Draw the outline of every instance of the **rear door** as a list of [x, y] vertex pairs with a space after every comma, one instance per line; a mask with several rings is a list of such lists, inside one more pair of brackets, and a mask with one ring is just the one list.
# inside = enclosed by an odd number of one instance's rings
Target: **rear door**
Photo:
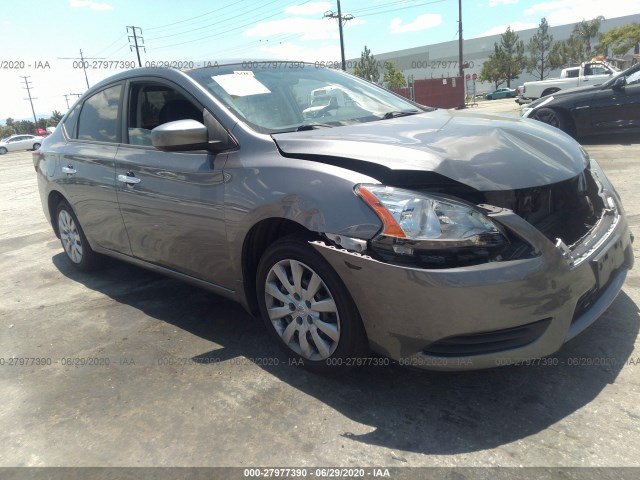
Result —
[[63, 128], [68, 141], [59, 153], [58, 166], [62, 173], [59, 182], [79, 221], [91, 245], [130, 255], [131, 252], [123, 221], [119, 211], [115, 188], [115, 158], [121, 133], [121, 110], [123, 83], [117, 83], [108, 86], [94, 93], [81, 103], [77, 105], [67, 118]]
[[126, 95], [127, 117], [123, 132], [123, 141], [116, 158], [116, 169], [118, 200], [131, 244], [133, 255], [148, 262], [231, 289], [234, 283], [229, 265], [223, 204], [225, 178], [222, 169], [227, 154], [214, 155], [206, 151], [182, 152], [162, 152], [151, 146], [151, 129], [166, 122], [190, 118], [203, 122], [203, 106], [184, 90], [173, 83], [153, 77], [129, 82]]

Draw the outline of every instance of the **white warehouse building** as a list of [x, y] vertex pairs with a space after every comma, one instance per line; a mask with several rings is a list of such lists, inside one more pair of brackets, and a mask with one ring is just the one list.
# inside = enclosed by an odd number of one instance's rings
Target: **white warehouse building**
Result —
[[[434, 78], [453, 77], [458, 76], [458, 40], [446, 42], [379, 54], [373, 53], [375, 60], [379, 62], [381, 78], [383, 73], [382, 67], [385, 61], [392, 61], [402, 71], [406, 78], [413, 76], [414, 80]], [[463, 61], [469, 63], [469, 68], [465, 69], [465, 74], [475, 74], [479, 75], [483, 64], [494, 51], [494, 44], [500, 42], [501, 34], [463, 40]], [[604, 33], [610, 29], [630, 23], [640, 23], [640, 14], [606, 19], [601, 25], [600, 32]], [[575, 25], [574, 23], [549, 28], [549, 33], [554, 37], [554, 42], [568, 39]], [[529, 41], [537, 32], [537, 28], [515, 31], [525, 45], [525, 54], [527, 54], [526, 47]], [[534, 76], [524, 71], [518, 79], [511, 82], [512, 89], [526, 81], [537, 80]], [[486, 83], [482, 84], [478, 82], [476, 86], [476, 91], [481, 92], [493, 89], [493, 85]], [[560, 69], [551, 72], [550, 77], [560, 75]], [[359, 59], [353, 59], [348, 62], [348, 66], [352, 67]]]

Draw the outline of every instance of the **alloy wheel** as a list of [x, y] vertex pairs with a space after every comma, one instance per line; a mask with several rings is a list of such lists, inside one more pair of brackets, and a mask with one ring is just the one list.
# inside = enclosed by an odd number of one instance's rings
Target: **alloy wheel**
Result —
[[58, 217], [58, 224], [60, 236], [64, 249], [68, 256], [74, 263], [79, 264], [82, 260], [83, 250], [81, 237], [77, 227], [71, 215], [65, 210], [61, 210]]
[[335, 351], [340, 339], [340, 318], [334, 298], [324, 281], [313, 269], [301, 262], [291, 259], [284, 259], [273, 265], [267, 275], [265, 283], [265, 298], [267, 313], [276, 332], [288, 347], [303, 358], [315, 361], [327, 360]]

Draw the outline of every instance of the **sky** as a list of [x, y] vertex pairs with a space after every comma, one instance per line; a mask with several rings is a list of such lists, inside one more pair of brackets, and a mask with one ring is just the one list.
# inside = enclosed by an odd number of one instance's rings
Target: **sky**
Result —
[[[4, 0], [0, 21], [0, 124], [8, 117], [33, 119], [23, 76], [27, 76], [37, 117], [48, 117], [54, 109], [66, 113], [68, 100], [71, 105], [87, 88], [84, 73], [77, 59], [81, 49], [89, 65], [87, 75], [90, 86], [119, 71], [118, 67], [134, 65], [136, 54], [130, 49], [132, 30], [126, 26], [134, 26], [145, 47], [140, 53], [143, 65], [149, 62], [184, 62], [233, 58], [266, 58], [332, 62], [341, 59], [337, 19], [323, 18], [325, 12], [337, 12], [337, 1], [295, 0], [31, 0], [10, 1]], [[354, 16], [344, 25], [345, 58], [358, 58], [365, 44], [375, 54], [455, 40], [458, 33], [458, 0], [341, 0], [342, 14]], [[509, 25], [514, 30], [535, 28], [544, 16], [552, 26], [574, 23], [600, 15], [609, 18], [640, 13], [640, 2], [633, 0], [462, 0], [464, 39], [503, 33]]]

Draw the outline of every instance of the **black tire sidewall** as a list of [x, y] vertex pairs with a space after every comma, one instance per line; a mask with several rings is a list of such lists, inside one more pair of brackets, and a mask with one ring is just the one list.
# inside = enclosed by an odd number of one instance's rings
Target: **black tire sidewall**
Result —
[[[357, 359], [362, 357], [367, 351], [366, 337], [358, 311], [346, 287], [338, 275], [324, 258], [309, 245], [307, 241], [296, 239], [285, 239], [271, 245], [264, 253], [259, 263], [256, 276], [257, 283], [256, 288], [261, 316], [267, 330], [296, 362], [311, 370], [322, 372], [336, 370], [348, 370], [357, 363]], [[275, 264], [286, 259], [296, 260], [306, 265], [315, 271], [321, 278], [329, 290], [336, 304], [340, 320], [340, 337], [337, 348], [328, 359], [320, 361], [312, 361], [304, 358], [289, 348], [280, 337], [273, 326], [267, 312], [265, 301], [265, 281], [268, 273]]]

